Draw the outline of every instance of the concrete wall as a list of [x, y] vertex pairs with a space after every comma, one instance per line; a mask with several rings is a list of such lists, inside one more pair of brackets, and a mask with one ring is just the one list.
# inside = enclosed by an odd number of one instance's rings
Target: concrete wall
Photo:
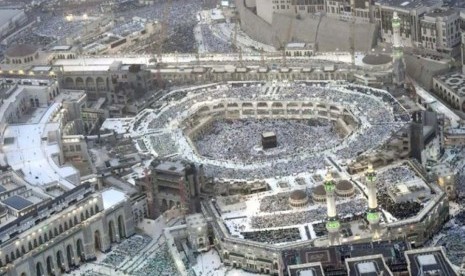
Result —
[[269, 0], [256, 0], [257, 15], [267, 22], [269, 24], [271, 24], [273, 16], [273, 6], [271, 5]]
[[404, 56], [405, 59], [407, 75], [412, 78], [417, 82], [423, 87], [428, 90], [431, 90], [433, 86], [433, 76], [448, 71], [450, 65], [446, 64], [437, 62], [436, 61], [423, 59], [414, 55], [406, 54]]
[[[241, 18], [241, 29], [251, 36], [256, 40], [266, 44], [274, 45], [279, 42], [273, 40], [275, 36], [272, 29], [271, 30], [271, 25], [248, 9], [244, 5], [243, 0], [235, 0], [237, 8]], [[264, 1], [260, 0], [258, 1]]]
[[[351, 32], [349, 23], [325, 16], [319, 16], [311, 15], [298, 19], [294, 16], [283, 14], [273, 14], [271, 25], [244, 6], [243, 0], [236, 0], [236, 4], [241, 18], [241, 28], [254, 39], [266, 44], [272, 45], [278, 48], [290, 41], [307, 42], [317, 42], [319, 51], [334, 51], [337, 49], [341, 51], [346, 51], [350, 50], [350, 38]], [[355, 27], [355, 32], [354, 45], [356, 51], [368, 51], [376, 45], [377, 37], [377, 27], [375, 24], [361, 23], [357, 23]], [[265, 0], [257, 0], [257, 11], [259, 2]]]

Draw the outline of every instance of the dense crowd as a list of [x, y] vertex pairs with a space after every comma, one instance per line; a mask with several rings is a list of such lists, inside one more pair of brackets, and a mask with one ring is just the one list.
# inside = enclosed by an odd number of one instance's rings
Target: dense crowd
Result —
[[163, 134], [159, 135], [154, 135], [150, 136], [150, 143], [153, 149], [155, 150], [159, 157], [163, 157], [174, 153], [178, 150], [177, 146], [175, 142], [171, 137], [171, 134]]
[[264, 243], [273, 244], [291, 242], [296, 241], [301, 239], [300, 232], [298, 228], [285, 228], [283, 229], [278, 229], [258, 231], [248, 232], [241, 232], [241, 234], [245, 239], [259, 242]]
[[[116, 13], [119, 18], [122, 17], [128, 20], [137, 17], [153, 21], [159, 21], [166, 20], [165, 25], [168, 29], [165, 33], [165, 39], [163, 46], [163, 51], [172, 53], [175, 52], [185, 53], [190, 52], [195, 48], [194, 27], [197, 21], [196, 15], [202, 8], [203, 0], [174, 0], [172, 1], [155, 1], [154, 5], [144, 6], [140, 6], [130, 3], [120, 6]], [[164, 17], [164, 13], [166, 10], [166, 17]], [[170, 2], [171, 6], [166, 6]]]
[[[239, 160], [243, 162], [250, 162], [280, 155], [282, 156], [304, 151], [319, 151], [334, 147], [341, 142], [341, 138], [339, 134], [332, 123], [326, 120], [290, 120], [254, 119], [232, 120], [219, 119], [213, 122], [209, 131], [205, 131], [203, 135], [198, 136], [195, 142], [199, 153], [205, 156], [220, 160]], [[278, 147], [264, 150], [261, 147], [261, 134], [267, 131], [275, 132], [278, 142]]]
[[76, 20], [70, 21], [66, 20], [64, 16], [60, 15], [50, 15], [45, 18], [39, 22], [34, 32], [37, 35], [43, 37], [47, 37], [59, 40], [71, 35], [76, 34], [82, 30], [85, 22], [80, 20]]
[[83, 272], [80, 272], [79, 275], [81, 276], [106, 276], [106, 274], [101, 273], [91, 270], [87, 270]]
[[228, 53], [232, 52], [232, 48], [231, 44], [226, 41], [221, 39], [212, 33], [212, 31], [210, 25], [206, 24], [200, 24], [200, 30], [201, 30], [203, 46], [204, 46], [207, 52], [218, 53]]
[[154, 255], [147, 259], [145, 264], [139, 269], [132, 274], [135, 276], [146, 276], [151, 275], [170, 276], [174, 276], [178, 275], [177, 268], [176, 270], [175, 264], [168, 251], [168, 245], [165, 244], [165, 246], [162, 246], [155, 251]]
[[109, 265], [116, 268], [120, 267], [126, 259], [128, 257], [133, 257], [140, 253], [140, 252], [144, 247], [148, 246], [152, 239], [149, 235], [137, 234], [125, 240], [121, 243], [109, 254], [105, 258], [102, 262], [102, 264]]
[[263, 197], [260, 201], [260, 206], [259, 208], [261, 212], [270, 212], [283, 211], [290, 210], [291, 208], [289, 204], [289, 197], [290, 193], [288, 192], [284, 192], [286, 193], [281, 193], [273, 195]]
[[395, 184], [407, 182], [413, 180], [417, 177], [414, 171], [409, 168], [410, 167], [404, 166], [393, 167], [382, 171], [378, 173], [376, 178], [378, 190], [382, 192], [386, 191], [387, 187]]
[[140, 250], [147, 246], [152, 240], [151, 236], [140, 234], [138, 234], [124, 240], [121, 244], [120, 243], [114, 251], [114, 252], [118, 252], [127, 256], [133, 257], [134, 256], [138, 254], [139, 254]]
[[126, 256], [119, 253], [115, 253], [113, 252], [109, 254], [108, 254], [102, 262], [104, 264], [111, 265], [109, 266], [115, 267], [119, 267], [123, 262], [126, 258]]
[[[314, 209], [298, 212], [286, 213], [276, 212], [271, 215], [252, 216], [251, 221], [251, 227], [257, 229], [268, 228], [304, 224], [311, 222], [322, 221], [326, 219], [326, 206], [321, 205]], [[338, 216], [342, 218], [354, 216], [357, 216], [364, 213], [368, 204], [365, 199], [354, 199], [356, 200], [345, 201], [336, 205]], [[280, 219], [276, 219], [278, 215]]]
[[[204, 164], [207, 175], [222, 178], [245, 178], [249, 179], [271, 177], [277, 175], [287, 175], [324, 168], [324, 157], [333, 154], [335, 158], [344, 159], [353, 159], [362, 153], [380, 146], [395, 132], [404, 127], [406, 121], [410, 119], [405, 117], [400, 106], [398, 111], [390, 107], [398, 103], [387, 92], [379, 90], [351, 85], [340, 85], [321, 83], [304, 82], [291, 84], [287, 87], [279, 86], [261, 86], [265, 83], [223, 85], [199, 88], [188, 91], [173, 92], [161, 99], [165, 104], [165, 108], [147, 123], [149, 129], [166, 129], [169, 124], [179, 146], [180, 158]], [[293, 101], [297, 98], [303, 102], [332, 102], [344, 105], [355, 116], [359, 128], [352, 134], [338, 145], [330, 149], [313, 152], [305, 150], [296, 150], [293, 156], [285, 158], [279, 155], [272, 159], [248, 161], [235, 160], [231, 161], [219, 160], [195, 155], [181, 130], [182, 122], [197, 109], [202, 108], [198, 103], [223, 99], [228, 101], [271, 100]], [[224, 149], [231, 146], [227, 144], [219, 144], [214, 147]], [[195, 109], [191, 106], [197, 102]], [[287, 141], [285, 139], [281, 139], [283, 144]], [[268, 170], [271, 165], [274, 170]], [[183, 96], [176, 97], [178, 93]]]
[[465, 228], [463, 220], [460, 223], [460, 218], [455, 218], [450, 221], [446, 224], [440, 232], [441, 238], [436, 242], [435, 246], [443, 246], [445, 250], [447, 256], [450, 261], [455, 265], [460, 266], [465, 259]]
[[459, 202], [463, 205], [465, 206], [465, 170], [464, 172], [462, 167], [462, 171], [459, 171], [456, 178], [456, 183], [457, 201]]
[[187, 24], [179, 25], [175, 26], [173, 32], [169, 34], [169, 36], [163, 42], [162, 52], [166, 53], [189, 53], [196, 52], [195, 38], [193, 31], [193, 24]]
[[136, 32], [141, 31], [144, 29], [144, 25], [142, 22], [138, 21], [130, 21], [123, 24], [119, 24], [114, 27], [111, 32], [116, 35], [123, 37], [132, 34]]
[[27, 28], [17, 33], [8, 40], [10, 45], [20, 44], [24, 44], [33, 45], [40, 47], [44, 47], [50, 44], [54, 39], [50, 37], [42, 36], [41, 36], [37, 34], [33, 31], [31, 29]]
[[377, 196], [378, 200], [378, 205], [387, 211], [393, 216], [398, 219], [404, 219], [415, 216], [419, 212], [420, 212], [423, 207], [421, 203], [415, 201], [397, 202], [399, 203], [394, 202], [390, 196], [384, 192], [380, 192]]

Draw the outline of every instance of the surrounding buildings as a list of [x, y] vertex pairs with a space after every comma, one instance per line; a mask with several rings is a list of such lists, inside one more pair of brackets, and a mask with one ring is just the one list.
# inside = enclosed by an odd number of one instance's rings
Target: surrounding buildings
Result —
[[460, 45], [461, 36], [459, 12], [455, 10], [449, 9], [447, 10], [433, 10], [432, 12], [425, 14], [423, 18], [420, 20], [421, 32], [421, 46], [425, 48], [440, 52], [450, 53]]
[[[271, 275], [463, 275], [465, 171], [464, 82], [465, 55], [462, 13], [438, 1], [362, 0], [253, 0], [221, 1], [221, 8], [201, 0], [84, 1], [52, 1], [27, 3], [20, 9], [0, 10], [0, 49], [0, 276], [87, 275], [199, 275], [249, 272]], [[442, 65], [441, 69], [431, 68], [431, 91], [423, 89], [411, 67], [422, 73], [434, 62]], [[272, 43], [277, 49], [254, 40]], [[214, 10], [202, 11], [209, 4]], [[459, 48], [463, 57], [458, 63]]]

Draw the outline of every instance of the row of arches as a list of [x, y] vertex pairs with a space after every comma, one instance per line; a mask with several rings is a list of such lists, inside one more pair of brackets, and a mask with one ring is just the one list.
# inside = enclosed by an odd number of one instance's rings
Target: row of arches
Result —
[[66, 77], [65, 80], [64, 84], [66, 88], [77, 89], [85, 89], [89, 91], [108, 91], [109, 89], [109, 82], [108, 78], [100, 77], [96, 77], [96, 78], [88, 76], [89, 77], [78, 77], [74, 78], [70, 77]]
[[74, 59], [76, 58], [74, 53], [70, 53], [68, 54], [56, 54], [54, 57], [54, 59]]
[[80, 213], [80, 220], [77, 215], [76, 215], [67, 219], [59, 219], [59, 225], [49, 226], [49, 230], [43, 230], [34, 235], [36, 237], [29, 238], [27, 242], [22, 242], [22, 244], [16, 246], [16, 249], [9, 252], [5, 254], [4, 261], [0, 257], [0, 266], [12, 262], [27, 253], [57, 236], [68, 230], [79, 223], [89, 218], [99, 212], [99, 208], [97, 204], [88, 208], [84, 211]]
[[[46, 256], [45, 263], [38, 261], [35, 264], [35, 273], [31, 273], [31, 275], [43, 276], [44, 275], [55, 275], [58, 270], [63, 273], [71, 268], [75, 267], [81, 263], [86, 261], [84, 246], [82, 239], [77, 239], [75, 243], [66, 245], [64, 252], [60, 249], [53, 254]], [[123, 216], [121, 214], [117, 219], [117, 228], [114, 221], [110, 220], [108, 223], [110, 243], [118, 242], [118, 237], [125, 237], [125, 228]], [[94, 230], [93, 236], [94, 252], [103, 251], [103, 244], [100, 230]], [[25, 271], [20, 276], [29, 276]]]
[[[75, 244], [76, 250], [76, 257], [72, 244], [68, 244], [65, 249], [65, 253], [62, 252], [62, 250], [57, 250], [55, 254], [48, 255], [45, 259], [45, 265], [41, 261], [35, 262], [35, 271], [30, 271], [31, 275], [43, 276], [46, 275], [56, 275], [59, 270], [62, 273], [66, 272], [68, 269], [76, 266], [78, 261], [83, 262], [85, 261], [84, 251], [84, 247], [81, 239], [78, 239]], [[25, 271], [19, 275], [24, 276], [29, 276]]]
[[[56, 251], [55, 255], [48, 255], [45, 260], [45, 265], [39, 260], [35, 265], [35, 275], [39, 276], [48, 275], [55, 275], [58, 270], [63, 273], [69, 269], [77, 265], [79, 261], [84, 263], [85, 259], [84, 250], [83, 244], [81, 239], [78, 239], [75, 244], [76, 250], [76, 257], [73, 249], [73, 245], [68, 244], [65, 249], [65, 254], [60, 250]], [[24, 273], [20, 275], [27, 275]]]
[[[239, 73], [216, 73], [194, 74], [184, 74], [162, 73], [161, 77], [162, 79], [172, 81], [178, 83], [209, 80], [212, 81], [253, 81], [289, 80], [348, 80], [353, 78], [352, 73], [340, 71], [330, 72], [325, 72], [313, 70], [307, 72], [303, 71], [293, 71], [289, 73], [272, 73], [268, 72], [260, 73], [253, 72]], [[156, 80], [157, 76], [152, 77]]]
[[206, 105], [201, 107], [198, 112], [207, 112], [213, 110], [224, 109], [228, 108], [239, 109], [268, 109], [272, 108], [285, 109], [293, 109], [312, 108], [322, 110], [328, 110], [333, 111], [340, 112], [344, 110], [344, 108], [339, 106], [322, 103], [302, 102], [278, 102], [241, 102], [219, 103], [212, 106]]
[[465, 111], [465, 103], [462, 104], [462, 106], [460, 106], [460, 100], [458, 96], [454, 93], [447, 89], [441, 85], [438, 85], [438, 83], [435, 84], [435, 89], [439, 96], [445, 100], [455, 108], [458, 109], [462, 109], [460, 110]]
[[[111, 219], [108, 223], [109, 235], [110, 243], [114, 243], [119, 241], [119, 239], [125, 237], [126, 235], [125, 231], [125, 227], [124, 220], [122, 215], [119, 215], [117, 219], [117, 230], [115, 227], [115, 223]], [[95, 241], [99, 241], [97, 238]]]

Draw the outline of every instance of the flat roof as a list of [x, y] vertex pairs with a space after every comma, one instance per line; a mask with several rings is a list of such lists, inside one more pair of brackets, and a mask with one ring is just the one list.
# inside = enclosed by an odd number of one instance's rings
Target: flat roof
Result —
[[265, 139], [266, 138], [276, 136], [276, 134], [274, 132], [270, 131], [265, 131], [267, 132], [263, 132], [262, 135]]
[[52, 70], [52, 67], [50, 66], [34, 66], [32, 69], [32, 71], [37, 72], [43, 71], [47, 71], [48, 72]]
[[[33, 185], [41, 186], [56, 182], [61, 184], [68, 189], [76, 187], [69, 179], [79, 180], [79, 173], [73, 166], [61, 166], [56, 163], [53, 157], [61, 152], [59, 144], [53, 138], [53, 134], [59, 132], [60, 124], [51, 120], [56, 113], [61, 108], [62, 104], [56, 102], [48, 106], [42, 106], [37, 109], [45, 109], [34, 118], [29, 120], [24, 124], [8, 125], [3, 134], [3, 139], [15, 137], [10, 139], [11, 143], [2, 145], [2, 155], [7, 164], [11, 166], [13, 170], [21, 170], [24, 176], [25, 181]], [[0, 114], [3, 115], [11, 102], [15, 101], [20, 93], [24, 93], [26, 89], [46, 89], [48, 86], [38, 87], [27, 87], [19, 86], [0, 108]]]
[[21, 196], [15, 195], [13, 196], [8, 198], [4, 200], [3, 199], [3, 203], [16, 210], [22, 210], [34, 204]]
[[67, 51], [71, 49], [72, 47], [73, 46], [66, 45], [62, 45], [60, 46], [55, 46], [50, 50], [55, 51]]
[[103, 202], [103, 207], [104, 209], [108, 209], [122, 202], [126, 199], [126, 197], [124, 193], [113, 188], [109, 188], [111, 189], [106, 190], [101, 193]]
[[291, 43], [288, 43], [286, 46], [286, 48], [305, 48], [307, 44], [306, 43], [302, 43], [295, 42]]
[[313, 270], [303, 270], [299, 272], [298, 275], [301, 276], [314, 276], [316, 275]]
[[127, 132], [130, 128], [132, 126], [133, 118], [107, 118], [103, 123], [100, 129], [104, 129], [113, 130], [118, 134], [126, 134]]
[[374, 262], [364, 262], [356, 264], [356, 265], [358, 272], [362, 274], [375, 273], [377, 272], [377, 270]]
[[427, 255], [421, 255], [417, 257], [417, 259], [420, 265], [423, 266], [429, 265], [433, 265], [437, 264], [436, 260], [434, 256], [435, 255], [429, 254]]
[[184, 168], [184, 165], [179, 162], [175, 162], [165, 161], [167, 162], [160, 163], [155, 169], [157, 170], [174, 172], [179, 173], [183, 172]]
[[301, 264], [291, 265], [288, 268], [288, 272], [290, 276], [324, 276], [323, 267], [322, 269], [321, 263], [317, 262], [315, 263], [305, 263]]
[[440, 247], [436, 247], [432, 248], [424, 248], [407, 251], [404, 253], [408, 260], [409, 271], [411, 275], [419, 275], [421, 272], [426, 273], [432, 271], [441, 273], [439, 275], [458, 275], [447, 258], [445, 256], [443, 249]]
[[363, 256], [350, 258], [346, 259], [346, 267], [348, 270], [348, 275], [351, 276], [360, 276], [358, 275], [371, 276], [385, 275], [387, 276], [392, 275], [391, 271], [384, 261], [384, 258], [389, 258], [389, 253], [383, 257], [383, 254], [369, 255]]

